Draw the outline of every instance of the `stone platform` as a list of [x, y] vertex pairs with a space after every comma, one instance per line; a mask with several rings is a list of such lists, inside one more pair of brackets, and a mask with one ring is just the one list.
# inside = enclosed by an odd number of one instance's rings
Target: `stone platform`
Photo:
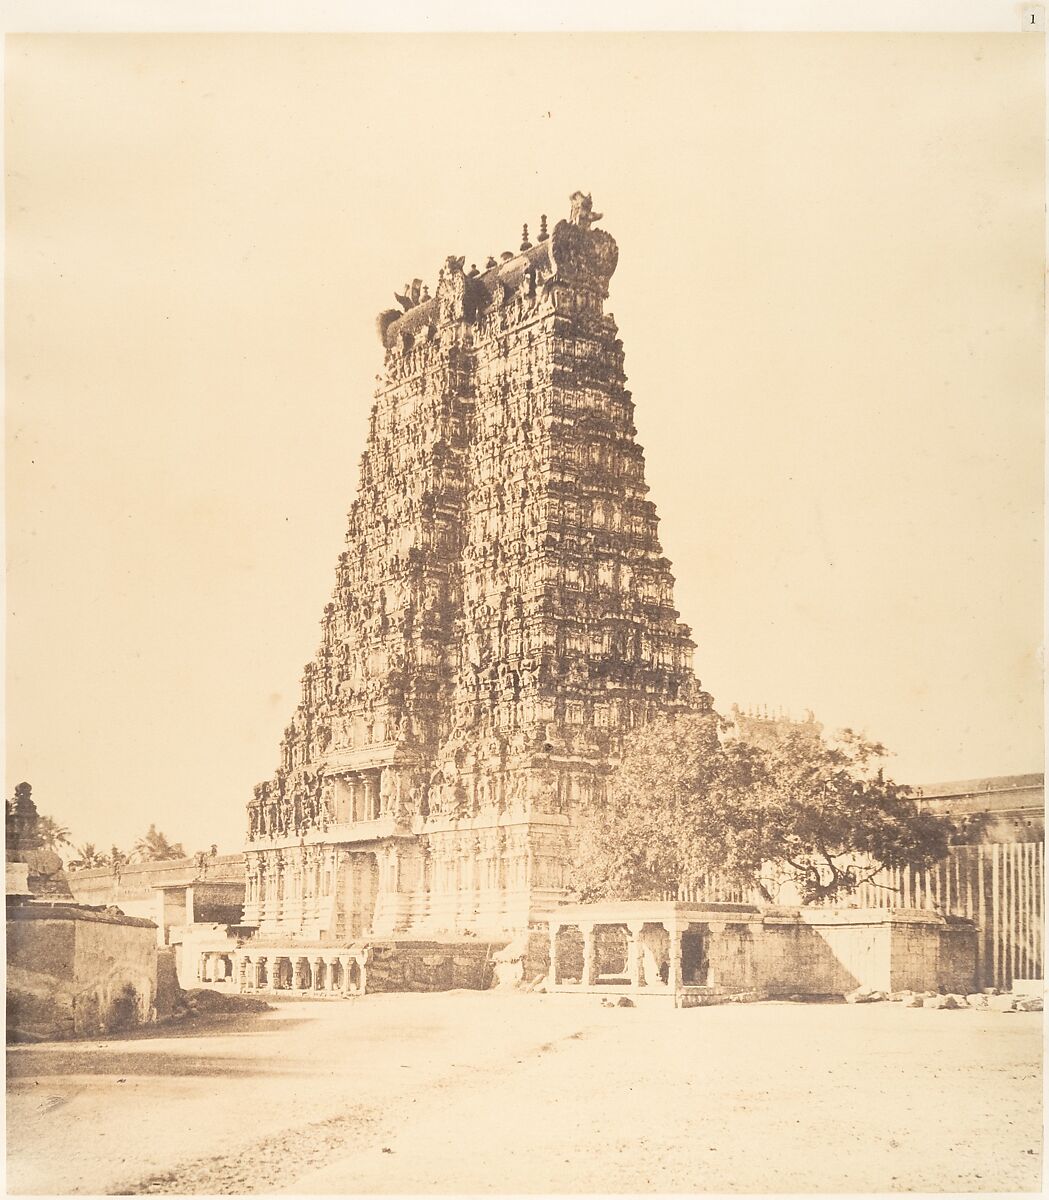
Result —
[[972, 922], [915, 909], [792, 908], [730, 904], [636, 901], [561, 906], [548, 920], [547, 990], [556, 993], [590, 994], [686, 1008], [745, 999], [777, 998], [800, 994], [824, 997], [845, 995], [858, 989], [969, 992], [975, 980], [975, 929]]

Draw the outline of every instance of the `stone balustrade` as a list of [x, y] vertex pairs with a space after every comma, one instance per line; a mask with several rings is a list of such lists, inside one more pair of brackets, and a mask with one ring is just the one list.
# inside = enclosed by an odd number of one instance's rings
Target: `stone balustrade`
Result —
[[[265, 948], [238, 949], [232, 956], [232, 980], [240, 992], [260, 992], [297, 994], [306, 997], [333, 998], [363, 995], [366, 987], [368, 951], [321, 950], [313, 947], [293, 948]], [[204, 958], [218, 958], [223, 956], [207, 954]]]

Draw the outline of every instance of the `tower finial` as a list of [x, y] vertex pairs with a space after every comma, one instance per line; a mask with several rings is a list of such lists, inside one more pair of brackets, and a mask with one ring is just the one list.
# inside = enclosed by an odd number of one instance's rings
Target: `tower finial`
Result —
[[594, 212], [590, 194], [577, 191], [570, 196], [571, 209], [569, 219], [571, 224], [578, 225], [588, 230], [593, 223], [602, 219], [603, 214]]
[[538, 242], [542, 243], [549, 238], [547, 227], [547, 215], [542, 213], [540, 221], [540, 228], [538, 238]]
[[522, 241], [520, 247], [520, 251], [524, 252], [531, 248], [532, 244], [529, 240], [527, 223], [523, 225], [522, 234]]

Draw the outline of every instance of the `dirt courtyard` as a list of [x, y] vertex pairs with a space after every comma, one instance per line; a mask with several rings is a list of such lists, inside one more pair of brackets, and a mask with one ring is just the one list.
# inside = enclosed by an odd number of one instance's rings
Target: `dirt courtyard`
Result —
[[418, 1193], [1007, 1191], [1041, 1188], [1041, 1014], [905, 1009], [898, 1005], [809, 1005], [772, 1003], [680, 1010], [602, 1008], [591, 998], [460, 992], [435, 995], [380, 995], [342, 1002], [285, 1001], [268, 1013], [200, 1021], [129, 1038], [8, 1048], [8, 1193]]

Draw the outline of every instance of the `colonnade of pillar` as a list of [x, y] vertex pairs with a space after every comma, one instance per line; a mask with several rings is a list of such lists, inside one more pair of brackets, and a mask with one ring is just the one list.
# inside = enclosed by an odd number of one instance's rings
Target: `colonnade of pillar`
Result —
[[[549, 977], [551, 985], [589, 987], [599, 983], [595, 932], [600, 929], [621, 929], [627, 932], [625, 975], [631, 988], [652, 987], [676, 991], [681, 983], [681, 930], [660, 923], [632, 921], [602, 923], [581, 921], [565, 922], [549, 920]], [[558, 977], [562, 965], [558, 938], [563, 929], [577, 929], [582, 937], [582, 973], [576, 984], [563, 984]], [[666, 939], [666, 953], [654, 954], [651, 947], [651, 933], [661, 933]], [[646, 925], [650, 934], [646, 940]]]
[[381, 812], [381, 772], [377, 769], [364, 771], [350, 772], [337, 777], [336, 787], [337, 791], [336, 819], [339, 824], [348, 824], [379, 819]]
[[205, 983], [227, 983], [233, 980], [233, 955], [228, 952], [203, 952], [200, 957], [198, 965], [198, 978]]
[[362, 995], [366, 985], [366, 958], [360, 954], [344, 953], [320, 953], [313, 951], [304, 954], [289, 950], [237, 954], [237, 981], [241, 992], [285, 992], [326, 997]]

